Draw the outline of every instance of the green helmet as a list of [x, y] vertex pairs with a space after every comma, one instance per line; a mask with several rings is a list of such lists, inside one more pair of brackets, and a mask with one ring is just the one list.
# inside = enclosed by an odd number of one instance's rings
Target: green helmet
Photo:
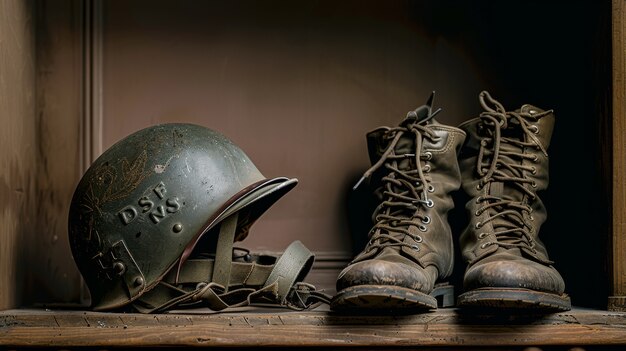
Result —
[[[104, 152], [85, 173], [74, 193], [69, 213], [69, 238], [73, 256], [90, 292], [93, 310], [105, 310], [121, 307], [143, 296], [161, 282], [168, 273], [176, 277], [198, 243], [209, 232], [230, 216], [236, 215], [228, 254], [230, 258], [233, 242], [245, 239], [251, 224], [278, 199], [294, 187], [298, 180], [281, 177], [269, 179], [264, 177], [242, 150], [224, 136], [212, 130], [192, 124], [162, 124], [141, 130], [123, 139]], [[231, 261], [227, 259], [227, 264], [220, 264], [230, 272]], [[313, 260], [306, 259], [308, 268]]]

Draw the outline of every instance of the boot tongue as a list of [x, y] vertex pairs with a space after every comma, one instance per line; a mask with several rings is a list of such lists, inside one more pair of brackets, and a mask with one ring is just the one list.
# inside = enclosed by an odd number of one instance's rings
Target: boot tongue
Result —
[[[422, 150], [416, 150], [416, 143], [415, 136], [411, 131], [406, 130], [396, 145], [394, 151], [396, 155], [403, 155], [410, 154], [414, 155], [419, 153]], [[410, 130], [410, 125], [417, 124], [425, 124], [430, 122], [426, 121], [431, 115], [431, 107], [427, 105], [424, 105], [419, 107], [415, 110], [408, 113], [406, 118], [400, 125]], [[415, 169], [415, 156], [404, 158], [398, 161], [398, 168], [401, 170], [408, 170]]]
[[497, 197], [502, 198], [505, 196], [504, 193], [504, 183], [502, 182], [495, 182], [495, 181], [490, 183], [489, 191], [488, 194]]
[[514, 119], [510, 118], [512, 119], [508, 119], [507, 124], [508, 122], [508, 127], [504, 129], [501, 129], [501, 136], [502, 138], [506, 138], [518, 140], [524, 140], [525, 138], [524, 132], [520, 125], [520, 122], [516, 119]]
[[[511, 170], [501, 164], [514, 165], [522, 165], [523, 159], [503, 154], [510, 153], [521, 154], [524, 150], [519, 146], [501, 141], [500, 148], [499, 167], [497, 168], [498, 178], [506, 177], [517, 178], [524, 178], [524, 171]], [[526, 201], [526, 193], [520, 190], [519, 186], [509, 181], [504, 181], [494, 180], [489, 183], [488, 194], [501, 199], [521, 203]], [[510, 138], [516, 140], [524, 140], [523, 131], [520, 127], [512, 123], [508, 128], [502, 130], [501, 138]], [[493, 220], [494, 229], [504, 225], [510, 225], [510, 223], [506, 218], [498, 217]], [[500, 211], [505, 209], [496, 207], [494, 211]]]
[[[523, 178], [524, 176], [523, 171], [513, 171], [502, 165], [502, 164], [513, 165], [521, 165], [523, 161], [521, 158], [504, 155], [504, 153], [510, 153], [521, 154], [524, 150], [518, 146], [512, 144], [501, 142], [500, 147], [500, 151], [499, 164], [496, 172], [502, 177], [501, 173], [505, 173], [505, 177], [518, 178]], [[499, 197], [505, 200], [520, 202], [524, 201], [525, 193], [519, 189], [519, 187], [510, 182], [506, 182], [495, 180], [490, 183], [489, 190], [489, 194], [493, 196]], [[522, 128], [508, 128], [502, 131], [502, 138], [510, 138], [518, 140], [524, 140], [524, 137], [517, 135]]]
[[488, 194], [502, 199], [517, 202], [521, 202], [525, 201], [525, 193], [516, 186], [509, 182], [506, 183], [501, 181], [491, 181], [489, 187]]
[[[410, 154], [414, 155], [415, 153], [420, 152], [416, 148], [416, 143], [413, 134], [409, 132], [405, 132], [405, 134], [399, 139], [397, 144], [395, 147], [394, 152], [396, 156]], [[411, 157], [406, 157], [397, 160], [397, 166], [400, 170], [407, 171], [415, 168], [415, 156]]]
[[[420, 152], [416, 148], [415, 135], [409, 131], [405, 131], [398, 141], [394, 148], [394, 156], [411, 155], [406, 157], [398, 158], [393, 161], [398, 169], [403, 172], [407, 172], [416, 169], [415, 160], [415, 154]], [[383, 248], [376, 258], [392, 261], [397, 261], [405, 263], [408, 259], [399, 254], [401, 251], [401, 247], [397, 246]], [[391, 187], [393, 192], [401, 193], [407, 191], [407, 188], [392, 184]], [[400, 234], [392, 231], [383, 230], [389, 234], [403, 241], [404, 234]], [[406, 209], [397, 215], [400, 217], [408, 217], [412, 215], [411, 211]], [[387, 211], [398, 211], [400, 208], [395, 207], [391, 210], [387, 208]], [[398, 177], [396, 174], [394, 177]]]
[[[517, 202], [521, 202], [523, 197], [522, 193], [514, 187], [510, 186], [505, 186], [505, 182], [499, 182], [495, 181], [490, 183], [489, 190], [488, 194], [497, 197], [504, 200], [508, 200]], [[510, 225], [510, 223], [505, 219], [501, 217], [496, 217], [492, 222], [494, 229], [503, 226]], [[501, 208], [497, 207], [493, 210], [498, 212], [502, 210]]]
[[[416, 170], [416, 161], [419, 157], [421, 150], [417, 150], [417, 145], [416, 136], [411, 130], [411, 125], [430, 123], [429, 118], [433, 118], [430, 114], [430, 106], [422, 106], [408, 113], [407, 117], [402, 121], [400, 125], [403, 129], [402, 134], [394, 146], [393, 153], [395, 157], [386, 161], [395, 163], [395, 167], [402, 172], [406, 172]], [[392, 261], [411, 264], [412, 259], [405, 257], [402, 253], [402, 246], [390, 246], [384, 248], [376, 254], [376, 258]], [[389, 235], [393, 236], [399, 240], [406, 240], [405, 235], [397, 232], [384, 230]], [[397, 216], [407, 218], [413, 215], [412, 210], [405, 209], [401, 211], [403, 213], [396, 213]], [[394, 184], [391, 191], [400, 193], [408, 191], [407, 189]], [[399, 209], [396, 206], [393, 210], [387, 209], [387, 211], [395, 212]]]

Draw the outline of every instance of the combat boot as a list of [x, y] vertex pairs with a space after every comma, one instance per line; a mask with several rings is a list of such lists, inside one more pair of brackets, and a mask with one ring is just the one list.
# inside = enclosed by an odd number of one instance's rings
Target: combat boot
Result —
[[367, 178], [380, 201], [372, 216], [374, 224], [369, 233], [369, 241], [364, 249], [339, 275], [337, 282], [337, 294], [330, 305], [333, 310], [392, 310], [401, 309], [405, 311], [437, 308], [439, 298], [440, 305], [449, 306], [454, 302], [453, 287], [443, 281], [451, 274], [453, 266], [453, 242], [447, 218], [448, 212], [454, 205], [450, 193], [460, 188], [460, 172], [457, 160], [457, 154], [465, 138], [465, 133], [457, 128], [438, 123], [433, 117], [441, 110], [432, 111], [433, 94], [426, 104], [409, 113], [397, 128], [381, 127], [367, 134], [369, 153], [373, 166], [366, 172], [357, 185]]
[[548, 187], [548, 149], [554, 125], [554, 113], [527, 104], [510, 113], [484, 90], [478, 98], [485, 111], [478, 117], [459, 125], [468, 135], [459, 157], [464, 191], [470, 198], [466, 205], [470, 222], [460, 237], [462, 253], [468, 264], [463, 280], [465, 293], [459, 296], [457, 302], [459, 306], [472, 306], [545, 310], [569, 310], [571, 306], [570, 299], [564, 292], [564, 281], [549, 259], [545, 246], [538, 237], [539, 231], [547, 216], [545, 205], [536, 193]]

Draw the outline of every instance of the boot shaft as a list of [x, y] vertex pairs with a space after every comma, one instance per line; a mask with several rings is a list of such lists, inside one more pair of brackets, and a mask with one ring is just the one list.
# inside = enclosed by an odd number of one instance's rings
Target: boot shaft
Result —
[[545, 247], [538, 237], [539, 229], [546, 219], [546, 211], [543, 203], [537, 193], [548, 188], [548, 149], [554, 125], [554, 115], [551, 110], [547, 111], [527, 104], [512, 112], [507, 111], [484, 91], [481, 95], [481, 103], [485, 111], [478, 117], [464, 123], [459, 126], [468, 136], [459, 157], [464, 192], [471, 198], [466, 205], [470, 222], [460, 238], [463, 255], [470, 263], [501, 249], [518, 250], [544, 264], [550, 264]]
[[370, 184], [379, 198], [379, 205], [373, 215], [374, 226], [370, 232], [370, 241], [364, 252], [357, 256], [353, 262], [374, 258], [398, 261], [409, 264], [417, 264], [423, 268], [433, 264], [442, 276], [451, 275], [453, 254], [451, 230], [447, 220], [447, 212], [455, 206], [449, 192], [459, 189], [461, 184], [457, 155], [465, 138], [465, 133], [457, 128], [441, 124], [436, 121], [430, 103], [408, 113], [407, 118], [396, 127], [381, 127], [367, 134], [368, 150], [373, 166], [366, 174], [370, 179]]
[[[396, 160], [395, 166], [401, 170], [416, 172], [419, 164], [429, 185], [443, 190], [439, 193], [447, 194], [460, 188], [461, 182], [459, 163], [457, 157], [459, 150], [465, 139], [465, 133], [459, 129], [439, 123], [433, 118], [425, 127], [432, 133], [432, 137], [422, 135], [421, 149], [417, 150], [415, 136], [408, 131], [404, 131], [394, 150], [394, 155], [413, 155], [418, 152], [421, 160], [417, 162], [415, 157], [407, 157]], [[368, 149], [372, 165], [377, 163], [398, 131], [387, 127], [381, 127], [367, 134]], [[388, 169], [384, 169], [372, 177], [371, 184], [375, 187], [381, 187], [381, 178], [388, 174]]]

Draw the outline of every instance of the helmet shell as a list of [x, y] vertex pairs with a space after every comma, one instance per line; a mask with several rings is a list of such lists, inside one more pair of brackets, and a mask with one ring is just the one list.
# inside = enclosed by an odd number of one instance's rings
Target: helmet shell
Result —
[[107, 150], [94, 162], [81, 179], [74, 193], [69, 212], [69, 239], [73, 256], [91, 294], [92, 307], [97, 310], [111, 309], [125, 305], [152, 288], [177, 263], [182, 264], [202, 235], [229, 215], [245, 209], [247, 214], [239, 224], [236, 240], [243, 240], [251, 223], [278, 199], [296, 185], [297, 179], [280, 178], [266, 179], [243, 151], [220, 133], [204, 127], [190, 124], [162, 124], [143, 129], [121, 140]]

